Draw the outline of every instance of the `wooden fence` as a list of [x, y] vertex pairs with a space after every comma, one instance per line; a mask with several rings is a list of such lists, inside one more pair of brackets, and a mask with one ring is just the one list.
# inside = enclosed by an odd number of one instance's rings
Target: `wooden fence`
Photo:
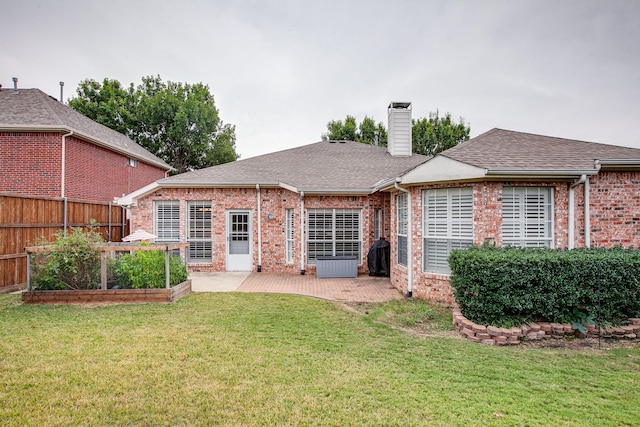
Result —
[[128, 224], [125, 218], [124, 209], [119, 206], [110, 204], [67, 199], [26, 196], [9, 193], [0, 193], [0, 293], [15, 291], [25, 287], [27, 280], [27, 255], [23, 248], [35, 245], [39, 237], [52, 241], [55, 237], [55, 233], [73, 227], [85, 228], [94, 220], [99, 226], [99, 230], [107, 242], [120, 242], [128, 233]]

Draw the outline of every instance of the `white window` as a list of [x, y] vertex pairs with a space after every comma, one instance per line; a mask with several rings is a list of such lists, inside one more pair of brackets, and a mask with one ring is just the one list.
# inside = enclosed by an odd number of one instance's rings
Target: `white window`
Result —
[[450, 274], [448, 260], [451, 250], [465, 248], [473, 244], [473, 194], [471, 186], [463, 188], [454, 188], [430, 190], [423, 191], [423, 267], [424, 271]]
[[397, 261], [399, 265], [407, 266], [407, 260], [408, 256], [407, 247], [408, 220], [407, 197], [407, 193], [403, 193], [396, 196], [397, 227]]
[[286, 209], [285, 240], [286, 238], [285, 253], [285, 257], [286, 263], [293, 263], [294, 253], [294, 209]]
[[360, 209], [309, 209], [307, 213], [307, 262], [314, 265], [318, 256], [356, 256], [360, 259], [361, 250]]
[[157, 241], [168, 242], [180, 241], [180, 209], [178, 201], [154, 201], [154, 214], [155, 228], [154, 232], [157, 237]]
[[212, 231], [211, 210], [212, 212], [211, 202], [201, 201], [188, 202], [188, 211], [187, 232], [189, 244], [188, 257], [188, 262], [193, 263], [212, 263]]
[[135, 167], [137, 167], [137, 160], [132, 158], [128, 158], [128, 166]]
[[552, 228], [551, 189], [547, 187], [504, 187], [502, 200], [503, 206], [502, 235], [504, 245], [523, 247], [552, 247]]
[[374, 212], [374, 240], [379, 240], [382, 236], [383, 238], [382, 231], [382, 226], [383, 222], [382, 217], [382, 209], [375, 209]]

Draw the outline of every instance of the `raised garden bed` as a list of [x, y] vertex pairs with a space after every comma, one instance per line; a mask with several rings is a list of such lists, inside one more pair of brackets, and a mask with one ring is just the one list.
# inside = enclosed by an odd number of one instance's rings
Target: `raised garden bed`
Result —
[[103, 303], [147, 303], [172, 302], [177, 300], [191, 292], [191, 280], [189, 279], [173, 287], [161, 289], [103, 289], [81, 290], [54, 290], [26, 291], [22, 293], [22, 302], [29, 304], [80, 304]]

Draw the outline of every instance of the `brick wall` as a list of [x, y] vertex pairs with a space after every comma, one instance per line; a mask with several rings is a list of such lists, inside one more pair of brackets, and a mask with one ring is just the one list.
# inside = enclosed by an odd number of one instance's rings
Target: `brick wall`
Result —
[[[252, 214], [252, 248], [254, 272], [258, 264], [258, 246], [257, 189], [220, 188], [180, 189], [170, 188], [159, 190], [138, 200], [137, 206], [131, 208], [131, 230], [142, 229], [154, 233], [154, 201], [180, 201], [180, 226], [181, 240], [186, 240], [187, 201], [212, 201], [212, 240], [213, 262], [209, 264], [189, 264], [190, 271], [208, 271], [217, 272], [226, 270], [226, 215], [228, 210], [250, 210]], [[299, 274], [301, 268], [300, 195], [281, 188], [261, 188], [262, 272], [282, 272]], [[374, 209], [383, 209], [383, 232], [388, 232], [390, 214], [388, 210], [389, 202], [387, 194], [381, 193], [369, 196], [304, 196], [304, 209], [319, 209], [346, 208], [361, 209], [363, 240], [360, 273], [367, 272], [366, 258], [367, 252], [373, 243]], [[285, 225], [287, 209], [294, 209], [294, 262], [286, 263], [285, 251], [286, 247]], [[305, 265], [304, 269], [310, 274], [315, 274], [315, 265]], [[266, 219], [269, 214], [273, 215], [273, 219]]]
[[0, 180], [0, 192], [8, 192], [49, 197], [60, 197], [61, 191], [61, 134], [50, 133], [0, 132], [0, 165], [2, 172]]
[[[111, 151], [71, 136], [66, 138], [65, 176], [65, 197], [102, 202], [111, 202], [115, 197], [119, 197], [164, 177], [165, 173], [163, 169], [138, 161], [136, 168], [128, 165], [128, 157]], [[0, 191], [50, 197], [61, 197], [62, 161], [62, 134], [57, 133], [9, 132], [0, 133], [0, 164], [2, 168], [2, 179], [0, 179]]]

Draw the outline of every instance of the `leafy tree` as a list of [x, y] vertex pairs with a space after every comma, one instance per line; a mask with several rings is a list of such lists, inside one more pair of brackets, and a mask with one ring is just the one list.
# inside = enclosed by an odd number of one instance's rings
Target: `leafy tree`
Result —
[[431, 112], [428, 118], [421, 118], [416, 120], [412, 120], [412, 150], [416, 153], [433, 156], [462, 142], [469, 139], [470, 129], [469, 125], [464, 123], [464, 119], [460, 118], [459, 124], [452, 120], [450, 113], [446, 113], [442, 118], [437, 111], [435, 113]]
[[94, 120], [126, 135], [175, 168], [180, 173], [237, 160], [238, 156], [235, 150], [235, 127], [222, 122], [208, 86], [201, 83], [191, 84], [170, 82], [163, 82], [159, 76], [142, 77], [142, 83], [136, 87], [132, 84], [126, 89], [116, 80], [104, 79], [102, 84], [90, 79], [82, 81], [77, 90], [78, 97], [70, 100], [69, 105], [81, 113]]
[[[441, 117], [437, 111], [429, 114], [429, 118], [412, 119], [412, 151], [418, 154], [435, 155], [464, 141], [469, 139], [470, 128], [461, 117], [457, 124], [451, 117], [451, 113], [447, 113]], [[388, 135], [385, 127], [380, 121], [377, 125], [374, 120], [366, 116], [359, 125], [354, 116], [348, 115], [345, 120], [333, 120], [327, 123], [327, 133], [322, 134], [322, 140], [351, 140], [370, 144], [374, 144], [376, 131], [378, 135], [378, 145], [387, 147]]]
[[378, 145], [386, 146], [387, 140], [387, 131], [382, 123], [376, 124], [372, 118], [365, 116], [359, 125], [354, 116], [347, 115], [344, 121], [339, 120], [337, 121], [333, 120], [327, 123], [327, 128], [328, 132], [322, 135], [322, 140], [343, 140], [356, 141], [368, 144], [375, 144], [375, 139], [376, 131], [378, 134]]

